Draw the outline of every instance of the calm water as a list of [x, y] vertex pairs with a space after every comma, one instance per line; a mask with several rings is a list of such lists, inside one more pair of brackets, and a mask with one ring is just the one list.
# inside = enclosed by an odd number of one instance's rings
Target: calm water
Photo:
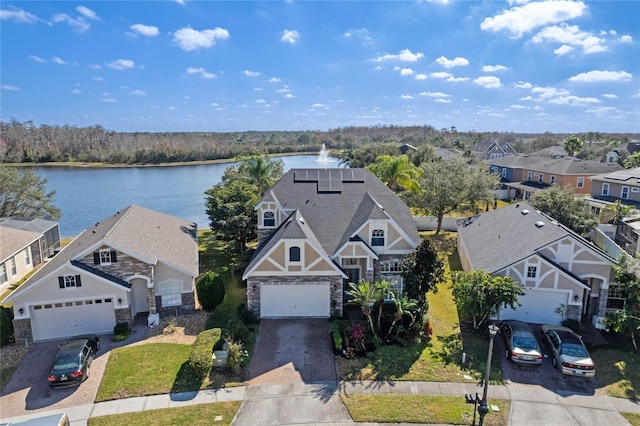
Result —
[[[130, 205], [135, 204], [186, 219], [197, 223], [199, 229], [209, 228], [209, 222], [205, 212], [205, 191], [219, 182], [225, 170], [231, 163], [162, 167], [121, 168], [75, 168], [39, 167], [31, 169], [39, 176], [48, 179], [47, 188], [56, 191], [55, 205], [62, 211], [62, 217], [59, 222], [62, 237], [76, 236], [95, 223]], [[337, 159], [327, 163], [317, 162], [318, 156], [310, 155], [281, 157], [286, 171], [292, 168], [313, 168], [338, 167]]]

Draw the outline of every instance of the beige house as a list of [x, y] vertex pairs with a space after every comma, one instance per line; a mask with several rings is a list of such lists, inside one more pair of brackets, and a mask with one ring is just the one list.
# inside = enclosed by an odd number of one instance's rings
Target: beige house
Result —
[[290, 171], [267, 192], [257, 207], [259, 246], [243, 275], [243, 280], [247, 280], [247, 307], [261, 317], [327, 317], [333, 312], [341, 315], [349, 282], [357, 282], [362, 279], [393, 281], [396, 289], [402, 291], [401, 267], [404, 257], [416, 248], [420, 241], [415, 223], [407, 206], [372, 173], [364, 169], [295, 169]]
[[615, 274], [612, 268], [616, 260], [568, 229], [524, 202], [520, 202], [507, 207], [458, 221], [458, 249], [464, 271], [483, 270], [495, 275], [511, 277], [522, 286], [526, 294], [519, 299], [521, 306], [516, 309], [504, 308], [498, 313], [499, 319], [516, 319], [531, 323], [560, 324], [565, 318], [592, 321], [596, 327], [603, 327], [603, 318], [621, 308], [624, 302], [614, 281]]
[[132, 322], [137, 317], [146, 318], [150, 326], [158, 323], [159, 315], [195, 311], [194, 286], [198, 272], [197, 227], [194, 223], [138, 206], [132, 205], [87, 229], [50, 260], [4, 301], [13, 303], [14, 317], [14, 333], [17, 341], [37, 341], [59, 339], [86, 333], [111, 334], [117, 322]]

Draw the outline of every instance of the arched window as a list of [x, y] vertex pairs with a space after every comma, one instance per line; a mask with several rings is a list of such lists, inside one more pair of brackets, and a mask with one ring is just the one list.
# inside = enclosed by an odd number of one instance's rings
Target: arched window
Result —
[[298, 262], [301, 260], [301, 256], [300, 247], [294, 246], [293, 246], [289, 248], [289, 261], [294, 262]]
[[374, 246], [384, 246], [384, 230], [378, 229], [376, 229], [372, 231], [371, 245]]
[[263, 226], [268, 227], [274, 227], [275, 225], [275, 215], [273, 211], [265, 211], [263, 214]]

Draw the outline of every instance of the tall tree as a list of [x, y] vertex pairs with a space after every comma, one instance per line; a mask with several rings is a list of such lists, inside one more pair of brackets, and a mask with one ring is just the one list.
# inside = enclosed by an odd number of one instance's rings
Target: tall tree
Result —
[[565, 151], [569, 156], [573, 156], [581, 151], [584, 145], [583, 141], [579, 137], [575, 135], [570, 135], [565, 139], [563, 147]]
[[453, 275], [452, 284], [453, 296], [460, 312], [473, 323], [473, 327], [477, 329], [492, 315], [496, 315], [502, 306], [507, 306], [515, 309], [516, 305], [520, 305], [517, 297], [524, 295], [521, 286], [508, 276], [494, 276], [487, 272], [478, 270], [468, 273], [458, 272]]
[[47, 179], [43, 179], [38, 176], [31, 170], [20, 170], [16, 168], [0, 165], [0, 217], [19, 216], [57, 220], [61, 217], [61, 211], [54, 205], [56, 190], [47, 191]]
[[374, 302], [378, 298], [376, 286], [368, 281], [362, 281], [358, 283], [349, 283], [350, 288], [346, 293], [353, 298], [346, 303], [360, 306], [363, 314], [368, 321], [372, 335], [377, 336], [372, 317], [371, 307], [370, 303]]
[[584, 235], [597, 226], [599, 222], [598, 216], [590, 211], [590, 207], [584, 198], [576, 196], [572, 188], [568, 186], [563, 188], [554, 185], [546, 189], [535, 192], [531, 200], [531, 204], [554, 219], [581, 235]]
[[418, 305], [416, 301], [412, 299], [409, 299], [406, 295], [402, 296], [398, 296], [393, 291], [391, 294], [395, 307], [396, 311], [394, 314], [394, 319], [388, 331], [386, 337], [389, 338], [397, 323], [406, 315], [410, 316], [412, 323], [415, 319], [411, 311], [417, 309]]
[[627, 157], [624, 161], [624, 167], [627, 169], [640, 167], [640, 152], [635, 152]]
[[403, 190], [407, 190], [411, 192], [420, 192], [421, 190], [418, 180], [423, 171], [411, 163], [407, 155], [394, 156], [382, 155], [376, 158], [375, 163], [366, 167], [393, 191], [396, 192]]
[[273, 159], [266, 153], [262, 154], [255, 154], [248, 156], [241, 156], [237, 158], [238, 167], [238, 171], [246, 176], [257, 188], [259, 195], [263, 196], [266, 191], [278, 180], [284, 175], [284, 168], [283, 161], [279, 159]]
[[430, 239], [425, 238], [417, 248], [411, 253], [406, 256], [403, 262], [403, 279], [405, 292], [410, 299], [415, 299], [426, 313], [426, 309], [423, 309], [426, 304], [426, 293], [429, 291], [437, 292], [437, 284], [444, 281], [444, 261], [438, 257], [438, 253]]
[[490, 203], [496, 199], [496, 191], [499, 187], [501, 178], [499, 174], [488, 172], [489, 168], [483, 162], [477, 167], [471, 168], [467, 176], [467, 190], [466, 199], [475, 211], [476, 202], [480, 201], [485, 203], [486, 209], [488, 211]]
[[613, 326], [614, 330], [630, 337], [633, 345], [636, 352], [638, 352], [638, 344], [636, 340], [636, 334], [640, 333], [640, 263], [626, 255], [622, 255], [617, 265], [613, 265], [616, 276], [616, 285], [620, 287], [622, 294], [625, 298], [624, 309], [618, 311], [613, 319]]

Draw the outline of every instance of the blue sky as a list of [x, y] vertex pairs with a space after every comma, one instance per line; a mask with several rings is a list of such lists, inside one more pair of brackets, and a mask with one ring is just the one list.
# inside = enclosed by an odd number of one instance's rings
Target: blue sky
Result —
[[389, 1], [228, 1], [57, 1], [1, 1], [1, 60], [0, 119], [54, 125], [100, 125], [113, 131], [170, 131], [319, 130], [349, 126], [429, 124], [437, 129], [454, 126], [460, 131], [553, 132], [640, 132], [640, 1]]

